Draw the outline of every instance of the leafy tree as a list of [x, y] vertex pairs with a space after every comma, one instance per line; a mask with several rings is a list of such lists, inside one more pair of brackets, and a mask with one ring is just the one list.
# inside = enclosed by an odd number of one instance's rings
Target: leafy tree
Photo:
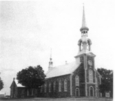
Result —
[[4, 88], [3, 87], [4, 85], [2, 80], [1, 79], [0, 77], [0, 90]]
[[23, 69], [17, 73], [17, 78], [19, 83], [20, 83], [28, 88], [31, 88], [29, 89], [33, 88], [37, 88], [43, 84], [44, 84], [45, 79], [45, 75], [43, 70], [41, 66], [39, 65], [36, 67], [29, 66], [28, 68], [24, 69]]
[[108, 70], [103, 68], [98, 68], [97, 71], [101, 74], [102, 78], [102, 81], [100, 87], [99, 85], [100, 91], [101, 93], [102, 91], [103, 96], [105, 96], [105, 92], [109, 92], [110, 90], [111, 94], [112, 97], [113, 93], [113, 71], [112, 70]]

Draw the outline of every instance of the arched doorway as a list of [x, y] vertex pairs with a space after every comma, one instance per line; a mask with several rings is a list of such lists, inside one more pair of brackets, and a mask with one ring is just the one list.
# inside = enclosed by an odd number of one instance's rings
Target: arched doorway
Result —
[[79, 88], [76, 88], [75, 91], [75, 97], [79, 97], [80, 95], [80, 93]]
[[89, 88], [89, 96], [92, 97], [94, 96], [94, 89], [91, 85]]

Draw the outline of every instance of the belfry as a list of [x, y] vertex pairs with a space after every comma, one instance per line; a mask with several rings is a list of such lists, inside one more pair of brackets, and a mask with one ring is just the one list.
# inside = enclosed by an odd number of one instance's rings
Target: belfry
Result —
[[51, 48], [50, 59], [49, 64], [49, 68], [50, 70], [53, 66], [52, 55], [52, 50]]

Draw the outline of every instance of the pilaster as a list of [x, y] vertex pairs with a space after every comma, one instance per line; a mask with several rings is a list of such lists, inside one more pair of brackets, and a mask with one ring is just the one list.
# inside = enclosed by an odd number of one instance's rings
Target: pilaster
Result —
[[85, 76], [85, 95], [88, 96], [87, 91], [87, 57], [85, 53], [84, 55], [84, 64]]
[[73, 95], [73, 91], [72, 93], [73, 89], [72, 84], [72, 80], [73, 72], [70, 76], [70, 95], [72, 98]]

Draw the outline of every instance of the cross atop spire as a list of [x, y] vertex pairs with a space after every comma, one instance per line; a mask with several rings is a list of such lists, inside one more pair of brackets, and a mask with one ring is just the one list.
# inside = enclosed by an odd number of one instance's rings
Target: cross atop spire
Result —
[[89, 30], [87, 26], [86, 25], [85, 13], [84, 4], [83, 5], [83, 10], [82, 23], [82, 28], [81, 26], [80, 31], [83, 33], [87, 33], [88, 29]]

